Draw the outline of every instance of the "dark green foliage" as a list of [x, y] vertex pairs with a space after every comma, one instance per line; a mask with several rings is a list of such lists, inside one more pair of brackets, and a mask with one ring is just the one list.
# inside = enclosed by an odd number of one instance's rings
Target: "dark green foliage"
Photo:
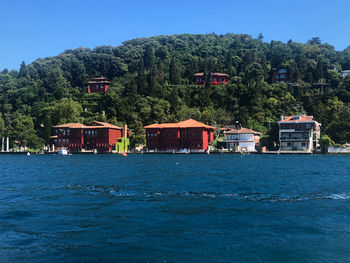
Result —
[[[274, 149], [278, 141], [275, 124], [281, 115], [306, 113], [314, 116], [322, 125], [322, 131], [330, 136], [337, 143], [350, 142], [350, 76], [344, 79], [339, 72], [350, 68], [350, 47], [341, 52], [335, 51], [333, 47], [321, 41], [317, 36], [313, 38], [305, 44], [289, 41], [285, 43], [279, 41], [263, 42], [263, 35], [259, 34], [257, 40], [246, 34], [238, 35], [233, 34], [219, 35], [212, 34], [200, 35], [185, 34], [136, 39], [124, 42], [120, 47], [102, 46], [93, 49], [83, 48], [68, 50], [57, 56], [37, 60], [28, 65], [22, 62], [19, 72], [4, 70], [0, 72], [0, 135], [9, 135], [12, 141], [16, 140], [23, 145], [37, 146], [42, 144], [41, 137], [47, 142], [50, 135], [49, 126], [66, 122], [102, 120], [118, 123], [127, 123], [134, 133], [132, 145], [144, 142], [143, 126], [155, 122], [180, 121], [191, 117], [209, 124], [222, 126], [232, 124], [238, 121], [245, 127], [255, 129], [268, 135], [263, 140], [268, 148]], [[194, 75], [198, 72], [220, 72], [230, 74], [228, 86], [213, 86], [209, 84], [202, 86], [194, 86]], [[86, 94], [86, 84], [89, 79], [102, 76], [108, 77], [113, 83], [106, 95]], [[287, 68], [294, 78], [298, 85], [294, 87], [283, 84], [271, 85], [271, 77], [273, 69], [282, 67]], [[315, 82], [328, 84], [323, 90]]]

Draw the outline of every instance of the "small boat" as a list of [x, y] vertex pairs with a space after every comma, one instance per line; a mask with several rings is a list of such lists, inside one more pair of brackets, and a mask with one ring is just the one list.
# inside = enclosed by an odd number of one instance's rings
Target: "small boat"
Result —
[[125, 157], [127, 156], [127, 153], [126, 152], [122, 152], [121, 155]]
[[30, 156], [31, 155], [30, 152], [27, 152], [27, 156]]
[[60, 148], [58, 151], [58, 155], [68, 155], [68, 150], [65, 148]]

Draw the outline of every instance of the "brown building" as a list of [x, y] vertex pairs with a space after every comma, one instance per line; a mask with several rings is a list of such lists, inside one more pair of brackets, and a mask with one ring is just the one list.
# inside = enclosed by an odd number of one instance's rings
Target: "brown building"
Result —
[[101, 77], [97, 78], [94, 78], [87, 83], [88, 84], [87, 91], [89, 93], [94, 93], [105, 94], [110, 86], [111, 83], [107, 78]]
[[150, 150], [159, 151], [184, 151], [191, 150], [191, 152], [203, 152], [208, 148], [209, 144], [214, 140], [213, 132], [215, 128], [192, 119], [191, 119], [177, 123], [170, 123], [154, 124], [143, 127], [146, 129], [146, 140], [147, 146]]
[[273, 84], [284, 83], [288, 84], [289, 83], [294, 83], [294, 79], [292, 75], [290, 73], [286, 68], [280, 68], [282, 69], [277, 69], [273, 71], [272, 76], [272, 82]]
[[95, 151], [100, 152], [111, 152], [114, 148], [116, 143], [120, 138], [125, 137], [129, 137], [129, 132], [125, 124], [123, 128], [108, 123], [95, 121], [88, 125], [84, 125], [80, 123], [70, 123], [59, 125], [52, 127], [52, 132], [53, 136], [50, 137], [50, 145], [53, 145], [57, 148], [63, 147], [67, 149], [71, 152], [76, 152], [97, 150]]
[[195, 84], [198, 85], [204, 85], [208, 79], [210, 80], [210, 84], [213, 85], [223, 85], [228, 83], [229, 76], [228, 74], [220, 73], [205, 73], [207, 75], [204, 75], [204, 73], [197, 73], [195, 75]]

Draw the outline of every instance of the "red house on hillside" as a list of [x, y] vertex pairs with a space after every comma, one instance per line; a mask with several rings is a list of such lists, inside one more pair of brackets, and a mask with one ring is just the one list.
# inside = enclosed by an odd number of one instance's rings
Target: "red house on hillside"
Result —
[[282, 69], [277, 69], [273, 71], [272, 76], [272, 80], [273, 84], [284, 83], [288, 84], [290, 83], [294, 83], [294, 79], [292, 75], [286, 68], [280, 68]]
[[87, 92], [90, 93], [94, 93], [105, 94], [110, 86], [111, 83], [107, 78], [101, 77], [97, 78], [94, 78], [87, 83], [88, 85]]
[[228, 83], [229, 76], [228, 74], [220, 73], [205, 73], [207, 75], [204, 75], [204, 73], [197, 73], [195, 75], [195, 84], [198, 85], [203, 85], [205, 84], [207, 79], [209, 78], [210, 80], [210, 84], [213, 85], [223, 85]]
[[173, 151], [190, 150], [193, 152], [203, 152], [207, 149], [209, 145], [214, 139], [213, 133], [215, 129], [214, 127], [204, 124], [192, 119], [191, 119], [177, 123], [170, 123], [154, 124], [143, 127], [146, 131], [146, 142], [147, 146], [150, 150], [159, 151]]
[[53, 136], [50, 137], [50, 145], [54, 145], [56, 148], [63, 147], [67, 148], [70, 152], [74, 152], [91, 151], [95, 150], [98, 152], [111, 152], [115, 144], [120, 138], [125, 137], [129, 137], [130, 132], [127, 128], [125, 124], [123, 128], [108, 123], [95, 121], [89, 125], [85, 125], [78, 123], [70, 123], [59, 125], [52, 127], [52, 132]]

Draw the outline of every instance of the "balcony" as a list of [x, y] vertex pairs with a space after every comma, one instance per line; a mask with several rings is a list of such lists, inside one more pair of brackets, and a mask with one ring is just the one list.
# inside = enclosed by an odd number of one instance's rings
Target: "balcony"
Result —
[[307, 136], [289, 136], [291, 137], [287, 136], [282, 136], [281, 135], [280, 140], [292, 141], [293, 140], [307, 140], [307, 141], [311, 138]]

